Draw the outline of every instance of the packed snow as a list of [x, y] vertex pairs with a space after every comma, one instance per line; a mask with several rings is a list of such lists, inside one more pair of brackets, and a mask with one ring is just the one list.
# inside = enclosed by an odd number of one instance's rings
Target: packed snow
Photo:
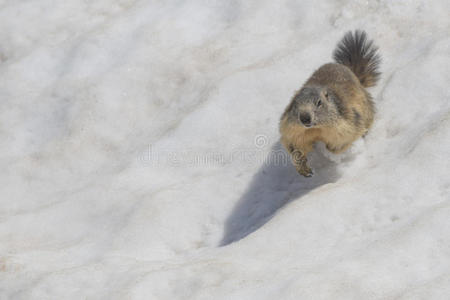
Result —
[[[254, 1], [46, 0], [0, 0], [0, 299], [405, 299], [450, 299], [450, 2], [445, 0], [313, 1]], [[279, 143], [278, 121], [291, 96], [318, 66], [331, 61], [332, 50], [347, 30], [364, 29], [380, 48], [382, 79], [371, 91], [377, 106], [376, 120], [369, 134], [341, 155], [332, 155], [319, 143], [309, 159], [316, 175], [308, 179], [297, 174]]]

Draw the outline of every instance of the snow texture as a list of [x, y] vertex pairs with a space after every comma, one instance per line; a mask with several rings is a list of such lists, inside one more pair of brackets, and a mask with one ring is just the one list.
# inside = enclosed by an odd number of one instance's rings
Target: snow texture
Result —
[[[0, 0], [0, 299], [405, 299], [450, 299], [450, 2], [445, 0], [363, 1], [232, 0], [228, 1], [52, 0]], [[317, 67], [330, 61], [333, 48], [346, 31], [363, 28], [380, 48], [382, 77], [378, 85], [370, 90], [378, 107], [375, 123], [369, 134], [341, 156], [331, 155], [320, 143], [309, 159], [316, 175], [308, 180], [296, 174], [279, 143], [278, 122], [281, 114], [293, 94]]]

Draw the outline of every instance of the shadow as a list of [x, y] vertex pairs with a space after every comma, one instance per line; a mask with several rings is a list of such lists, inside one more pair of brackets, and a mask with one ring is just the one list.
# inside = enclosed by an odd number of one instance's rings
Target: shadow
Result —
[[277, 210], [293, 200], [301, 197], [311, 191], [325, 184], [334, 182], [339, 178], [336, 168], [336, 163], [328, 159], [316, 149], [307, 157], [310, 165], [314, 170], [314, 176], [310, 178], [306, 178], [298, 174], [291, 162], [288, 154], [278, 141], [272, 147], [264, 163], [254, 176], [247, 190], [239, 200], [225, 223], [225, 230], [220, 246], [224, 246], [239, 240], [247, 236], [261, 227], [270, 220]]

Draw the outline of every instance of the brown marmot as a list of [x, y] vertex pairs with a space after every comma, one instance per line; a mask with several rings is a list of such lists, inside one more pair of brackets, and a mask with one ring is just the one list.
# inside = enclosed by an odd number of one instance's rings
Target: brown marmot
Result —
[[344, 151], [357, 139], [364, 135], [370, 127], [373, 121], [375, 109], [370, 95], [365, 88], [375, 85], [380, 75], [378, 69], [381, 58], [377, 53], [378, 48], [367, 37], [365, 32], [357, 30], [353, 33], [349, 31], [338, 44], [333, 54], [336, 63], [328, 63], [316, 70], [303, 86], [294, 96], [281, 117], [280, 126], [281, 142], [290, 154], [294, 165], [299, 173], [307, 178], [314, 174], [307, 164], [306, 156], [313, 148], [314, 143], [318, 141], [324, 142], [328, 150], [334, 153], [340, 153]]

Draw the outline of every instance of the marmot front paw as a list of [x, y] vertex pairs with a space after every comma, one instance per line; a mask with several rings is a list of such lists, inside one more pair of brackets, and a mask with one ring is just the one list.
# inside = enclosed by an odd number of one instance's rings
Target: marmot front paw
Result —
[[311, 168], [305, 165], [297, 167], [296, 168], [297, 172], [305, 177], [312, 177], [314, 174]]

